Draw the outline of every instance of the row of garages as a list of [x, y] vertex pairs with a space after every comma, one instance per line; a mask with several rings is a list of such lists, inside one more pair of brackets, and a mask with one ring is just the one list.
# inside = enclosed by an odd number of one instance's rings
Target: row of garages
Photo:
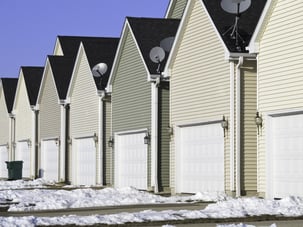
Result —
[[[292, 55], [291, 42], [276, 29], [282, 16], [292, 15], [287, 9], [298, 8], [296, 4], [280, 0], [267, 1], [253, 1], [251, 8], [241, 15], [242, 28], [249, 34], [244, 40], [248, 49], [239, 50], [233, 39], [223, 35], [228, 24], [234, 17], [224, 13], [218, 4], [211, 0], [172, 0], [165, 19], [137, 18], [127, 18], [114, 56], [104, 84], [92, 76], [91, 70], [101, 59], [89, 54], [92, 43], [82, 40], [77, 55], [66, 94], [51, 103], [48, 94], [62, 93], [62, 87], [58, 86], [55, 66], [50, 59], [46, 64], [52, 70], [44, 72], [38, 97], [41, 135], [15, 141], [16, 146], [0, 146], [1, 163], [8, 159], [24, 161], [23, 176], [30, 178], [41, 176], [48, 180], [67, 181], [76, 185], [99, 185], [119, 187], [132, 186], [142, 190], [165, 191], [176, 193], [194, 193], [200, 191], [224, 191], [233, 195], [255, 195], [280, 198], [290, 195], [303, 195], [303, 114], [301, 100], [300, 64], [292, 64], [299, 60]], [[166, 56], [159, 66], [148, 58], [151, 49], [167, 37], [175, 37], [171, 51], [165, 51]], [[64, 39], [71, 41], [71, 37], [58, 37], [54, 55], [68, 55], [64, 50]], [[57, 131], [52, 134], [53, 125], [43, 119], [57, 118]], [[8, 173], [4, 164], [1, 168], [2, 176]], [[286, 27], [296, 34], [298, 29]], [[69, 105], [69, 116], [64, 110]], [[280, 43], [285, 43], [279, 52]], [[296, 26], [303, 26], [299, 20]]]

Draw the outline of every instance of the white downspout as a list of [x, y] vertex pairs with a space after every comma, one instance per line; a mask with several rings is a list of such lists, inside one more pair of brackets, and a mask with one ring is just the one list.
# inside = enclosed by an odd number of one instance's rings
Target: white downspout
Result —
[[66, 149], [65, 151], [66, 146], [65, 144], [67, 140], [66, 135], [66, 114], [66, 109], [64, 104], [62, 104], [61, 106], [60, 104], [61, 116], [61, 122], [60, 126], [61, 128], [60, 133], [61, 131], [60, 137], [61, 139], [59, 143], [60, 145], [59, 149], [60, 149], [59, 161], [60, 165], [59, 166], [59, 180], [62, 181], [66, 181], [65, 176], [65, 167], [66, 169], [65, 162], [65, 155]]
[[104, 102], [105, 92], [102, 92], [100, 96], [99, 107], [99, 121], [98, 126], [99, 130], [98, 143], [98, 148], [100, 156], [100, 162], [98, 166], [100, 166], [100, 176], [99, 183], [97, 180], [97, 185], [98, 183], [102, 185], [104, 184], [103, 179], [103, 165], [104, 161], [103, 160], [104, 156], [103, 143], [103, 136], [104, 124], [103, 120], [104, 112]]
[[154, 185], [154, 192], [157, 193], [159, 192], [158, 181], [158, 87], [160, 83], [160, 77], [158, 77], [155, 83], [152, 83], [152, 116], [151, 143], [152, 164], [152, 185]]
[[234, 159], [234, 115], [234, 105], [235, 97], [234, 99], [235, 90], [234, 81], [235, 83], [235, 79], [234, 72], [235, 74], [234, 62], [230, 62], [230, 190], [232, 193], [235, 189], [234, 176], [235, 178], [234, 170], [235, 172]]
[[240, 56], [236, 68], [236, 195], [237, 197], [241, 196], [241, 67], [243, 64], [244, 59], [243, 56]]

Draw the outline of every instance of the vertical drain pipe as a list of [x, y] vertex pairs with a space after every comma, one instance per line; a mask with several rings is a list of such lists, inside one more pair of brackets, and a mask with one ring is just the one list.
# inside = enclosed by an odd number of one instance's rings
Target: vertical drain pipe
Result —
[[241, 65], [242, 67], [244, 61], [243, 56], [240, 56], [236, 68], [236, 195], [237, 197], [241, 196]]
[[157, 193], [159, 192], [158, 179], [158, 122], [159, 118], [158, 117], [158, 96], [159, 96], [158, 92], [160, 81], [160, 77], [158, 77], [155, 82], [156, 83], [152, 83], [152, 140], [151, 138], [152, 144], [151, 148], [152, 150], [152, 159], [153, 163], [152, 172], [152, 177], [153, 177], [152, 181], [154, 184], [154, 192]]
[[235, 172], [234, 159], [235, 155], [234, 154], [234, 117], [234, 105], [235, 97], [234, 99], [235, 89], [234, 83], [235, 81], [235, 74], [234, 76], [235, 70], [235, 64], [234, 62], [230, 62], [230, 190], [231, 192], [235, 191], [235, 177], [234, 170]]

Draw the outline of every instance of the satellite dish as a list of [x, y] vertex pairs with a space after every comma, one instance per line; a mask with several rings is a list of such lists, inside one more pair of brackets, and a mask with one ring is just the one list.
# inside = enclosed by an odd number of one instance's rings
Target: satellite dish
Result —
[[163, 48], [161, 47], [155, 46], [157, 47], [152, 48], [149, 55], [151, 60], [155, 63], [159, 63], [163, 61], [165, 57], [165, 52]]
[[94, 77], [102, 77], [107, 71], [108, 67], [106, 63], [100, 63], [96, 65], [92, 68], [92, 73]]
[[166, 52], [170, 52], [170, 51], [172, 48], [175, 38], [176, 37], [168, 37], [164, 39], [160, 42], [160, 47], [164, 49]]
[[251, 4], [251, 0], [222, 0], [221, 2], [221, 6], [223, 10], [229, 13], [234, 14], [239, 14], [245, 11], [249, 8]]

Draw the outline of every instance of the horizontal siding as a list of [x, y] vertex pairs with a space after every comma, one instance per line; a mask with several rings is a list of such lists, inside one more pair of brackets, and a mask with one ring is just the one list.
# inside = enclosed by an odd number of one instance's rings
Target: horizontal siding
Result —
[[17, 96], [16, 95], [15, 115], [16, 113], [15, 123], [15, 127], [16, 141], [25, 140], [31, 138], [33, 130], [33, 111], [31, 110], [27, 92], [25, 84], [24, 77], [20, 75], [20, 79], [19, 84], [20, 84]]
[[168, 188], [169, 186], [170, 169], [169, 166], [170, 161], [169, 158], [170, 157], [169, 152], [169, 148], [170, 136], [168, 132], [169, 120], [169, 83], [162, 83], [164, 84], [160, 84], [159, 91], [159, 109], [160, 117], [159, 115], [160, 133], [159, 131], [160, 139], [159, 149], [160, 159], [160, 187], [164, 188]]
[[[191, 6], [183, 35], [177, 54], [173, 60], [173, 64], [171, 72], [171, 124], [174, 125], [181, 122], [202, 122], [208, 119], [221, 119], [223, 115], [229, 118], [229, 63], [225, 60], [224, 49], [212, 26], [210, 21], [199, 0], [195, 0]], [[229, 148], [228, 137], [226, 137], [225, 146], [226, 188], [229, 189]], [[172, 143], [171, 150], [171, 171], [175, 172], [174, 153], [174, 146]], [[171, 177], [171, 184], [174, 185], [174, 177]]]
[[[303, 46], [300, 44], [303, 39], [301, 30], [303, 29], [303, 1], [287, 1], [277, 0], [271, 16], [268, 20], [265, 28], [260, 40], [260, 49], [258, 67], [258, 110], [265, 115], [270, 112], [293, 109], [303, 109], [302, 101], [303, 97], [302, 87], [303, 85], [303, 59], [297, 55], [303, 51]], [[266, 189], [266, 162], [265, 158], [266, 150], [265, 146], [266, 142], [265, 138], [266, 122], [266, 118], [263, 116], [263, 130], [259, 136], [258, 153], [258, 169], [259, 173], [258, 178], [258, 189], [261, 193], [265, 193]]]
[[97, 94], [95, 83], [86, 57], [83, 53], [80, 56], [76, 73], [76, 80], [74, 81], [73, 90], [71, 95], [70, 116], [70, 135], [72, 138], [86, 136], [90, 136], [94, 134], [94, 133], [98, 134], [99, 110], [99, 98]]
[[169, 13], [168, 18], [174, 18], [178, 19], [182, 17], [184, 11], [186, 6], [186, 4], [188, 0], [176, 0], [175, 4], [173, 6], [170, 10], [172, 10]]
[[52, 73], [50, 69], [48, 69], [46, 73], [45, 83], [42, 89], [42, 94], [40, 102], [40, 110], [39, 114], [40, 118], [40, 139], [50, 138], [55, 137], [59, 137], [60, 135], [60, 106], [58, 103], [58, 98], [53, 78]]
[[120, 62], [118, 68], [113, 84], [112, 102], [113, 114], [113, 133], [117, 132], [131, 130], [135, 130], [145, 128], [150, 128], [151, 120], [151, 86], [149, 82], [147, 82], [147, 73], [135, 44], [129, 32], [125, 45], [120, 58]]
[[108, 185], [112, 185], [112, 148], [108, 147], [108, 142], [111, 136], [111, 103], [112, 102], [108, 101], [104, 103], [105, 109], [105, 117], [104, 115], [105, 123], [105, 142], [104, 140], [105, 146], [105, 162], [104, 166], [105, 174], [105, 184]]
[[242, 71], [242, 91], [241, 95], [242, 99], [242, 127], [241, 131], [243, 151], [242, 163], [243, 183], [243, 190], [248, 191], [257, 191], [257, 132], [255, 122], [254, 120], [256, 112], [256, 103], [257, 99], [256, 94], [256, 61], [246, 61], [243, 66]]
[[0, 89], [0, 123], [1, 127], [0, 134], [0, 145], [5, 145], [3, 144], [9, 143], [9, 118], [5, 101], [5, 98], [3, 93], [3, 89]]

